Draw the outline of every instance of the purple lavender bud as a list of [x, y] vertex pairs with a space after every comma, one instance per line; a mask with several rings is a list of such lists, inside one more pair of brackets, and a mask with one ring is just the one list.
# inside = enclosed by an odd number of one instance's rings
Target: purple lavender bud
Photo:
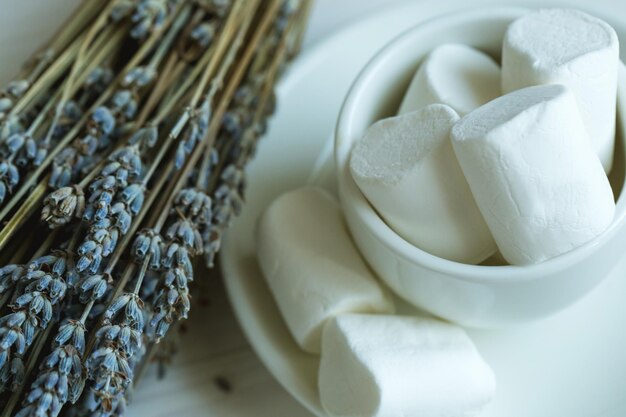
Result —
[[93, 121], [97, 124], [100, 130], [106, 135], [110, 134], [114, 129], [116, 124], [115, 119], [111, 111], [107, 107], [101, 106], [96, 108], [93, 112], [91, 117]]
[[21, 133], [18, 133], [11, 135], [7, 140], [5, 144], [9, 153], [14, 153], [21, 149], [26, 139], [25, 135]]

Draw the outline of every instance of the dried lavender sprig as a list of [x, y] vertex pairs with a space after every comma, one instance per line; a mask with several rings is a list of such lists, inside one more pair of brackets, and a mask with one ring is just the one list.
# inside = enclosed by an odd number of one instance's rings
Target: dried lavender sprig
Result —
[[103, 324], [96, 332], [96, 347], [87, 360], [86, 364], [90, 383], [90, 388], [85, 399], [87, 409], [92, 412], [98, 411], [99, 415], [105, 416], [109, 415], [114, 411], [121, 396], [132, 381], [133, 373], [129, 360], [142, 348], [144, 323], [143, 308], [143, 300], [135, 293], [125, 293], [114, 300], [104, 314]]
[[133, 216], [137, 215], [141, 209], [144, 199], [144, 185], [140, 178], [142, 171], [142, 165], [138, 145], [131, 145], [121, 149], [113, 154], [109, 159], [110, 163], [104, 167], [99, 178], [94, 181], [90, 187], [91, 195], [85, 211], [82, 218], [90, 223], [89, 233], [78, 249], [79, 259], [77, 269], [81, 272], [88, 269], [91, 274], [96, 274], [103, 259], [107, 257], [115, 250], [119, 238], [127, 233], [132, 221]]
[[82, 321], [67, 320], [61, 325], [53, 343], [53, 349], [43, 361], [40, 366], [40, 372], [31, 385], [30, 391], [25, 396], [22, 409], [17, 413], [15, 417], [35, 417], [39, 416], [56, 417], [60, 412], [63, 405], [67, 402], [75, 403], [78, 399], [83, 390], [84, 384], [82, 359], [85, 343], [85, 327]]
[[[219, 210], [214, 214], [210, 197], [197, 189], [182, 189], [175, 199], [176, 205], [172, 211], [177, 219], [171, 224], [166, 233], [167, 243], [161, 247], [160, 240], [153, 230], [144, 231], [137, 239], [134, 246], [134, 254], [138, 260], [158, 256], [163, 252], [162, 276], [157, 285], [152, 303], [154, 312], [150, 322], [153, 336], [156, 341], [164, 337], [172, 323], [185, 318], [190, 310], [189, 293], [189, 284], [193, 278], [189, 254], [201, 255], [206, 247], [214, 254], [219, 248], [214, 246], [215, 242], [211, 240], [203, 241], [199, 230], [222, 230], [230, 220], [231, 215], [237, 215], [240, 209], [241, 194], [243, 186], [243, 171], [234, 165], [229, 165], [221, 176], [222, 182], [215, 194], [217, 198]], [[263, 117], [268, 114], [263, 112]]]
[[[24, 287], [15, 299], [11, 307], [13, 312], [0, 318], [0, 373], [10, 375], [11, 362], [17, 358], [21, 358], [32, 343], [38, 331], [47, 327], [53, 315], [53, 306], [63, 299], [69, 285], [75, 282], [77, 277], [72, 256], [69, 252], [56, 251], [52, 254], [40, 257], [29, 263], [26, 268], [21, 268], [21, 273], [15, 283]], [[10, 383], [9, 378], [1, 382], [3, 387]]]
[[[93, 287], [93, 291], [99, 292], [103, 296], [108, 286], [106, 279], [105, 281], [102, 276], [92, 276], [92, 281], [94, 281], [90, 284], [100, 288], [99, 290]], [[99, 296], [92, 298], [83, 310], [83, 312], [79, 321], [83, 324], [95, 305], [95, 301]], [[145, 215], [149, 206], [154, 202], [156, 194], [152, 194], [146, 204], [146, 205], [138, 217], [139, 222]], [[118, 288], [123, 288], [124, 284], [128, 278], [127, 276], [122, 279], [118, 285]], [[167, 177], [167, 175], [165, 175], [159, 179], [159, 184], [157, 184], [157, 188], [159, 188]], [[116, 260], [112, 260], [109, 264], [111, 268], [118, 258]], [[64, 402], [60, 401], [60, 405], [63, 406]], [[86, 285], [84, 280], [82, 285]], [[80, 288], [85, 290], [88, 288]], [[91, 351], [90, 347], [87, 351]], [[84, 379], [81, 383], [84, 383]]]
[[[106, 15], [113, 7], [116, 2], [112, 2], [105, 6], [104, 12], [96, 19], [87, 32], [79, 48], [76, 59], [71, 67], [64, 86], [61, 90], [61, 95], [47, 133], [43, 141], [49, 143], [52, 135], [54, 134], [67, 102], [69, 101], [77, 87], [79, 74], [82, 66], [87, 58], [89, 47], [100, 32], [106, 26]], [[53, 171], [52, 178], [59, 174]]]
[[31, 372], [35, 365], [35, 362], [45, 345], [50, 334], [50, 328], [44, 332], [42, 337], [38, 339], [32, 349], [32, 356], [26, 364], [22, 364], [21, 374], [22, 382], [17, 386], [13, 387], [12, 392], [6, 403], [2, 412], [2, 417], [9, 417], [12, 415], [13, 411], [19, 400], [25, 387], [26, 379]]
[[7, 122], [13, 118], [25, 114], [49, 92], [53, 85], [64, 74], [75, 58], [83, 36], [79, 36], [57, 59], [46, 68], [45, 72], [40, 75], [28, 88], [19, 88], [17, 96], [9, 94], [4, 96], [7, 100], [3, 100], [4, 104], [4, 115], [2, 119], [2, 127], [6, 126]]
[[[119, 410], [125, 404], [124, 395], [128, 387], [127, 383], [124, 389], [120, 389], [120, 380], [113, 380], [114, 384], [106, 383], [108, 379], [108, 374], [105, 378], [105, 385], [99, 384], [100, 388], [95, 390], [90, 390], [86, 402], [87, 409], [101, 409], [99, 411], [110, 410], [99, 415], [110, 415], [111, 410]], [[141, 222], [148, 210], [156, 200], [156, 196], [159, 189], [164, 185], [167, 175], [164, 175], [153, 188], [154, 192], [149, 198], [141, 212], [137, 218], [137, 223]], [[116, 288], [113, 294], [113, 299], [116, 300], [122, 296], [121, 291], [132, 274], [135, 269], [131, 268], [127, 268], [123, 276], [116, 285]], [[150, 263], [149, 258], [142, 267], [135, 289], [133, 294], [137, 295], [142, 281], [146, 274], [146, 269]], [[115, 257], [108, 262], [107, 270], [112, 270], [119, 257]], [[84, 318], [93, 307], [93, 301], [85, 306], [83, 313]], [[130, 369], [134, 368], [135, 364], [138, 360], [131, 357], [129, 361]], [[111, 317], [109, 312], [108, 316], [105, 314], [103, 322], [106, 326]], [[139, 357], [143, 356], [143, 346], [138, 346], [139, 352]], [[95, 330], [98, 335], [98, 329], [102, 330], [101, 325]], [[99, 367], [95, 366], [94, 372], [98, 371]], [[91, 352], [91, 347], [88, 347], [87, 352]], [[126, 236], [125, 240], [131, 241]], [[100, 362], [94, 360], [96, 364]], [[121, 247], [125, 246], [124, 242]], [[110, 353], [115, 354], [112, 350]]]
[[[190, 309], [189, 283], [193, 280], [193, 269], [191, 263], [191, 257], [202, 254], [204, 248], [200, 228], [211, 222], [212, 214], [212, 203], [210, 198], [201, 191], [193, 189], [183, 189], [176, 195], [174, 208], [177, 218], [167, 229], [165, 233], [165, 243], [158, 249], [161, 260], [161, 278], [157, 286], [152, 303], [153, 307], [153, 314], [149, 324], [154, 330], [154, 340], [157, 341], [163, 337], [173, 322], [186, 318]], [[141, 248], [143, 238], [141, 235], [135, 245]], [[135, 251], [135, 256], [140, 257], [143, 251]], [[158, 235], [159, 230], [152, 229], [151, 234]], [[147, 260], [153, 255], [150, 251]]]
[[[102, 60], [121, 39], [121, 33], [114, 27], [107, 27], [88, 52], [84, 60], [84, 65], [80, 65], [74, 85], [69, 86], [67, 72], [70, 67], [75, 65], [85, 34], [80, 34], [66, 50], [46, 70], [28, 90], [15, 103], [8, 115], [6, 122], [12, 118], [27, 118], [31, 113], [36, 113], [41, 105], [52, 100], [56, 103], [64, 93], [68, 97], [73, 95], [84, 80], [86, 75]], [[64, 88], [60, 88], [59, 82], [63, 82]]]

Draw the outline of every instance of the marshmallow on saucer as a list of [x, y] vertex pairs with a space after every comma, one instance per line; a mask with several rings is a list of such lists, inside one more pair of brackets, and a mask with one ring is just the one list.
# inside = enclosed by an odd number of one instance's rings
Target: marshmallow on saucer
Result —
[[305, 187], [284, 194], [275, 200], [263, 214], [257, 229], [257, 251], [259, 263], [272, 293], [293, 337], [304, 350], [313, 353], [319, 353], [322, 328], [327, 319], [341, 313], [354, 312], [391, 313], [394, 307], [388, 296], [376, 280], [358, 253], [344, 224], [342, 214], [336, 201], [323, 189], [312, 187]]
[[613, 193], [601, 164], [594, 152], [578, 110], [574, 94], [563, 85], [546, 85], [527, 88], [510, 93], [483, 106], [463, 118], [453, 127], [451, 137], [457, 157], [480, 209], [504, 257], [510, 264], [532, 264], [560, 255], [584, 244], [603, 232], [611, 224], [615, 209]]
[[564, 84], [574, 92], [589, 136], [606, 172], [610, 171], [613, 159], [616, 117], [616, 95], [618, 79], [619, 51], [618, 38], [613, 28], [601, 20], [577, 10], [557, 9], [546, 9], [531, 13], [517, 20], [508, 28], [503, 45], [502, 72], [502, 86], [504, 94], [527, 86], [546, 84]]
[[318, 382], [322, 405], [330, 417], [389, 417], [394, 416], [445, 417], [467, 417], [475, 415], [495, 396], [495, 377], [490, 367], [486, 364], [465, 332], [459, 327], [433, 319], [414, 317], [348, 314], [340, 316], [328, 322], [324, 329], [321, 362]]
[[465, 263], [479, 263], [495, 252], [496, 245], [478, 208], [456, 159], [449, 137], [450, 128], [460, 118], [452, 108], [441, 104], [433, 104], [422, 109], [379, 121], [369, 128], [364, 138], [357, 142], [351, 154], [350, 167], [356, 183], [372, 205], [395, 232], [417, 247], [439, 257]]
[[428, 105], [437, 103], [449, 105], [461, 116], [490, 101], [500, 95], [501, 72], [499, 66], [491, 57], [480, 51], [465, 45], [457, 44], [444, 44], [434, 49], [420, 66], [415, 75], [404, 97], [399, 110], [399, 114], [418, 110]]

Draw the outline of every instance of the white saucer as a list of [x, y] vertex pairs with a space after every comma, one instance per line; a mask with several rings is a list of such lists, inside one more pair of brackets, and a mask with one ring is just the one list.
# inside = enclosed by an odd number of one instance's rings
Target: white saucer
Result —
[[[259, 357], [280, 383], [309, 410], [318, 416], [325, 416], [320, 404], [317, 387], [318, 358], [301, 351], [292, 339], [264, 282], [256, 263], [253, 236], [256, 219], [269, 202], [283, 192], [311, 181], [333, 190], [335, 185], [330, 154], [332, 149], [327, 140], [345, 93], [361, 67], [383, 45], [396, 34], [422, 20], [445, 11], [461, 8], [459, 0], [415, 3], [379, 15], [342, 31], [299, 58], [286, 75], [279, 89], [279, 111], [271, 124], [269, 136], [264, 139], [256, 159], [250, 166], [246, 206], [228, 234], [221, 255], [221, 264], [228, 294], [242, 328]], [[497, 376], [498, 388], [496, 399], [485, 411], [483, 417], [624, 417], [626, 412], [626, 260], [595, 290], [574, 306], [549, 319], [523, 327], [502, 331], [468, 331]], [[604, 6], [604, 16], [611, 1], [597, 0], [596, 7]]]

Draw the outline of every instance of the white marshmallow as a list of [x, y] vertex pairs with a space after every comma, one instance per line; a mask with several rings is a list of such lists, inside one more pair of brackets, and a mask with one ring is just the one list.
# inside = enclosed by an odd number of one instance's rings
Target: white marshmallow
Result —
[[404, 97], [398, 114], [418, 110], [428, 105], [438, 103], [448, 105], [461, 115], [465, 114], [499, 96], [501, 73], [499, 66], [491, 57], [480, 51], [465, 45], [457, 44], [444, 44], [434, 49], [420, 66], [415, 75]]
[[449, 137], [450, 128], [460, 117], [447, 105], [433, 104], [421, 110], [378, 121], [368, 129], [363, 139], [358, 142], [352, 150], [350, 166], [353, 177], [361, 190], [376, 210], [395, 232], [414, 245], [434, 255], [463, 263], [478, 263], [495, 252], [496, 245], [478, 208], [456, 159]]
[[605, 230], [613, 219], [615, 206], [612, 189], [588, 138], [573, 93], [561, 84], [525, 88], [496, 99], [462, 118], [452, 129], [452, 142], [460, 164], [478, 204], [503, 256], [512, 264], [529, 264], [539, 262], [569, 251], [589, 241]]
[[577, 10], [557, 9], [548, 9], [531, 13], [519, 19], [509, 26], [504, 40], [502, 66], [502, 92], [507, 93], [523, 87], [546, 84], [564, 84], [574, 92], [589, 136], [606, 172], [610, 171], [613, 161], [616, 115], [616, 95], [618, 78], [619, 50], [618, 38], [613, 28], [603, 21]]
[[467, 335], [461, 328], [438, 320], [414, 317], [361, 315], [344, 315], [329, 321], [324, 330], [321, 362], [318, 382], [322, 404], [330, 417], [393, 417], [408, 416], [431, 417], [470, 417], [480, 412], [495, 395], [495, 378], [491, 369], [484, 361]]
[[319, 353], [322, 328], [327, 319], [341, 313], [354, 312], [391, 313], [394, 309], [392, 303], [361, 258], [347, 232], [338, 204], [325, 190], [312, 187], [305, 187], [282, 195], [271, 204], [260, 219], [257, 232], [257, 251], [259, 263], [272, 293], [293, 337], [304, 350], [313, 353]]

